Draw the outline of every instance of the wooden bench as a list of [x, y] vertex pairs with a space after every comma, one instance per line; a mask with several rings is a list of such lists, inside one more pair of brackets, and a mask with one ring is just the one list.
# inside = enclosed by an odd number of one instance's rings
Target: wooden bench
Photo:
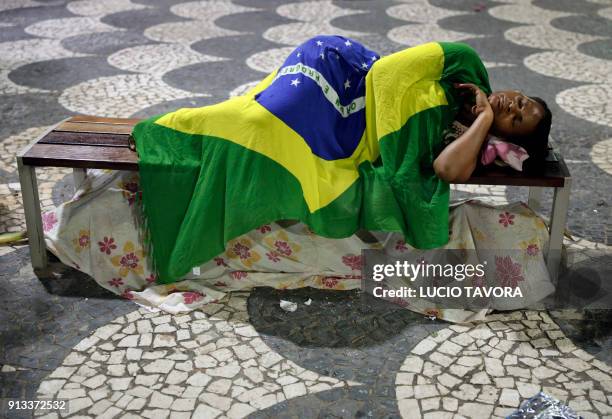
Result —
[[[138, 158], [130, 139], [132, 128], [140, 120], [136, 119], [105, 118], [86, 116], [74, 116], [63, 121], [49, 130], [18, 154], [17, 161], [30, 248], [32, 264], [35, 269], [46, 269], [47, 261], [35, 169], [37, 167], [68, 167], [74, 169], [75, 185], [79, 185], [84, 178], [87, 169], [138, 170]], [[550, 228], [550, 237], [549, 246], [545, 253], [548, 269], [553, 280], [557, 278], [560, 266], [562, 241], [566, 223], [571, 183], [571, 177], [563, 158], [551, 151], [542, 171], [536, 175], [517, 172], [507, 168], [489, 167], [474, 174], [465, 184], [520, 186], [529, 186], [528, 205], [537, 212], [540, 206], [542, 188], [554, 188]]]

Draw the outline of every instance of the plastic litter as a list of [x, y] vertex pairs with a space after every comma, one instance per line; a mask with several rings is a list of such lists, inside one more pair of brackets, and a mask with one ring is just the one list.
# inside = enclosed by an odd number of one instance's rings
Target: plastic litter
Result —
[[506, 419], [580, 419], [580, 416], [565, 404], [543, 392], [539, 392], [538, 394], [522, 402], [518, 410], [506, 417]]
[[311, 300], [310, 298], [304, 302], [305, 305], [310, 306], [312, 302], [312, 298]]
[[297, 309], [297, 303], [289, 301], [284, 300], [280, 300], [280, 306], [282, 310], [289, 312], [295, 312]]

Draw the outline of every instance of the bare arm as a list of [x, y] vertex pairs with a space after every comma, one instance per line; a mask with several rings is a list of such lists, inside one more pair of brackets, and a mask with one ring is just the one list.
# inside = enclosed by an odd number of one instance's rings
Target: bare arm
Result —
[[475, 96], [476, 104], [472, 109], [472, 113], [477, 117], [467, 131], [446, 147], [442, 151], [435, 160], [433, 165], [436, 175], [443, 180], [447, 182], [463, 182], [468, 180], [476, 167], [479, 153], [485, 139], [493, 121], [493, 112], [485, 94], [473, 84], [461, 84], [456, 87], [471, 89]]

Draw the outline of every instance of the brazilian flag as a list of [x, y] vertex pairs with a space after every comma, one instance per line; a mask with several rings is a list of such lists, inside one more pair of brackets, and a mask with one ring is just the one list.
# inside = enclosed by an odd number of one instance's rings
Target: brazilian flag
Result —
[[334, 238], [348, 237], [359, 229], [403, 232], [407, 243], [419, 248], [436, 248], [448, 241], [449, 185], [436, 177], [432, 165], [440, 150], [444, 131], [454, 120], [460, 105], [453, 84], [459, 82], [475, 83], [488, 95], [490, 91], [487, 72], [475, 51], [463, 43], [428, 43], [382, 57], [353, 40], [337, 36], [318, 36], [297, 47], [280, 67], [246, 94], [211, 106], [182, 109], [146, 120], [135, 126], [133, 134], [138, 150], [143, 210], [153, 263], [160, 283], [173, 282], [224, 251], [226, 242], [263, 224], [283, 219], [301, 220], [317, 235]]

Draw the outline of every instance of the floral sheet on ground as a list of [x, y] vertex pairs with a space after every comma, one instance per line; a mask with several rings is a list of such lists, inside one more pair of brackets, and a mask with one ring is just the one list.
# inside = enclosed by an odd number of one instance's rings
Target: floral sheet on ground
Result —
[[[88, 274], [101, 286], [123, 297], [143, 305], [174, 313], [189, 311], [221, 299], [229, 292], [263, 286], [284, 289], [307, 287], [335, 290], [348, 290], [361, 288], [361, 249], [380, 249], [392, 256], [400, 256], [411, 250], [399, 233], [371, 232], [363, 231], [345, 239], [330, 239], [315, 235], [303, 223], [284, 221], [264, 225], [229, 242], [224, 252], [176, 283], [162, 285], [155, 282], [155, 275], [151, 272], [139, 232], [136, 207], [139, 191], [139, 179], [137, 172], [90, 170], [71, 200], [42, 215], [47, 247], [64, 263]], [[490, 308], [473, 311], [461, 309], [433, 309], [426, 300], [413, 299], [399, 302], [409, 309], [457, 323], [483, 320], [490, 309], [505, 310], [526, 307], [543, 299], [555, 289], [549, 280], [541, 249], [545, 248], [549, 236], [544, 222], [523, 203], [492, 206], [477, 200], [470, 200], [453, 205], [450, 212], [450, 239], [445, 249], [521, 249], [519, 253], [501, 257], [496, 264], [497, 273], [507, 285], [520, 286], [525, 296], [520, 307], [506, 299], [495, 299]]]

